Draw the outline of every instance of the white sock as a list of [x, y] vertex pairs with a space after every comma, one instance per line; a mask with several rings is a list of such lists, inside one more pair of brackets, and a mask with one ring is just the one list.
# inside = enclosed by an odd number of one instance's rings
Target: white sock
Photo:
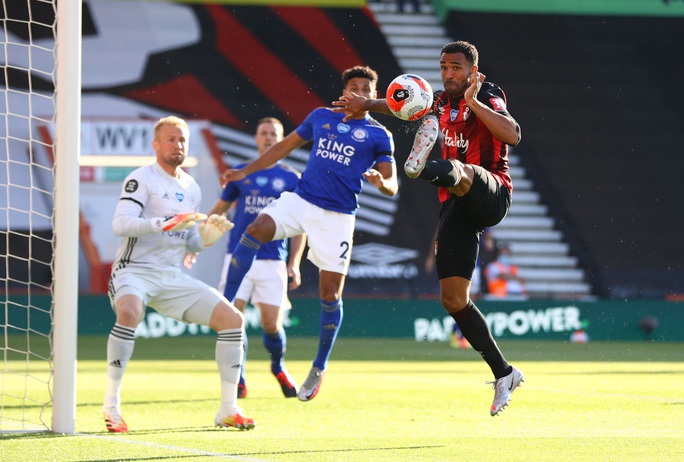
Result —
[[[135, 329], [123, 327], [117, 324], [108, 338], [107, 347], [107, 375], [106, 388], [104, 402], [104, 408], [108, 408], [115, 407], [120, 413], [120, 395], [121, 385], [126, 366], [132, 355], [134, 348], [134, 335]], [[121, 338], [122, 336], [128, 338]]]
[[237, 386], [239, 382], [240, 372], [242, 366], [243, 352], [243, 331], [240, 327], [235, 329], [225, 329], [218, 332], [218, 336], [215, 354], [220, 376], [221, 384], [221, 409], [226, 412], [233, 413], [239, 409], [237, 402]]

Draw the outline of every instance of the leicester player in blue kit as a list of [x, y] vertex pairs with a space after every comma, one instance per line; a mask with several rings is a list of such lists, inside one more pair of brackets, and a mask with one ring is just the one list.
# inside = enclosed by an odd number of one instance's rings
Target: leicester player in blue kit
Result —
[[[307, 258], [319, 268], [319, 282], [321, 311], [319, 347], [311, 369], [297, 395], [301, 401], [310, 401], [319, 391], [329, 357], [341, 324], [343, 311], [342, 294], [345, 277], [349, 267], [358, 199], [364, 180], [376, 187], [383, 195], [394, 196], [398, 190], [393, 138], [390, 132], [366, 112], [343, 122], [344, 114], [333, 112], [332, 108], [317, 108], [291, 133], [249, 164], [239, 169], [229, 169], [221, 177], [226, 182], [239, 181], [254, 172], [265, 168], [309, 142], [313, 142], [308, 163], [294, 192], [286, 192], [266, 207], [247, 228], [233, 254], [229, 269], [225, 295], [231, 301], [263, 243], [307, 233], [309, 248]], [[371, 99], [376, 97], [377, 73], [369, 67], [355, 66], [342, 72], [343, 95], [354, 93]]]
[[[294, 290], [301, 284], [300, 263], [306, 241], [305, 234], [292, 238], [288, 262], [288, 240], [274, 240], [261, 246], [256, 256], [256, 260], [244, 278], [235, 296], [234, 306], [242, 312], [249, 301], [260, 310], [263, 343], [271, 358], [271, 371], [278, 381], [286, 398], [296, 397], [297, 385], [284, 366], [286, 339], [283, 323], [284, 311], [291, 307], [287, 294], [287, 289]], [[230, 232], [229, 242], [218, 289], [225, 293], [225, 283], [232, 255], [244, 231], [263, 208], [286, 191], [294, 191], [300, 176], [299, 172], [279, 162], [240, 180], [227, 183], [209, 214], [225, 214], [234, 203], [233, 228]], [[259, 156], [263, 155], [267, 149], [283, 139], [284, 129], [280, 120], [266, 116], [258, 121], [254, 138]], [[248, 341], [244, 335], [244, 356], [238, 388], [238, 398], [245, 398], [247, 394], [245, 371]], [[241, 168], [246, 164], [241, 164], [236, 167]], [[288, 275], [291, 280], [288, 288]]]

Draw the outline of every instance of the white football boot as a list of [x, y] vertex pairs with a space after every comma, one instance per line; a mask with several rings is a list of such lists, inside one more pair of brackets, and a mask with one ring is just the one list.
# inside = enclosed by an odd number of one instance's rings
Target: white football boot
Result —
[[491, 382], [486, 382], [492, 384], [495, 391], [494, 399], [490, 409], [491, 416], [496, 416], [508, 406], [510, 399], [510, 397], [514, 390], [524, 382], [524, 375], [520, 370], [513, 366], [511, 373], [506, 376]]
[[404, 165], [404, 171], [408, 177], [414, 179], [418, 177], [422, 171], [433, 147], [437, 140], [439, 131], [437, 119], [433, 116], [428, 116], [422, 123], [415, 136], [412, 148]]

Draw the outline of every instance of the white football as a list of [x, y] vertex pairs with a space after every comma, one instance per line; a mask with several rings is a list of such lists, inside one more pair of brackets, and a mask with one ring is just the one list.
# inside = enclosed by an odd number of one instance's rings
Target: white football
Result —
[[388, 107], [395, 116], [403, 120], [411, 121], [419, 119], [423, 117], [430, 112], [433, 100], [433, 93], [430, 85], [426, 80], [419, 76], [412, 74], [403, 74], [396, 77], [389, 85], [386, 92], [386, 99]]

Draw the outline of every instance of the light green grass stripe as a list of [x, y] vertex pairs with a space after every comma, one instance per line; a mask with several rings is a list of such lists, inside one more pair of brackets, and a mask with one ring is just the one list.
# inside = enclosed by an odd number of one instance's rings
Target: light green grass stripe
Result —
[[114, 442], [118, 444], [124, 443], [132, 445], [148, 447], [171, 451], [210, 457], [251, 462], [266, 462], [265, 460], [222, 453], [210, 452], [202, 450], [191, 448], [155, 443], [148, 441], [140, 441], [122, 437], [112, 436], [106, 436], [82, 433], [76, 433], [75, 436], [100, 440], [106, 440]]
[[[212, 357], [215, 340], [186, 338], [137, 341], [134, 356], [128, 366], [122, 392], [122, 412], [132, 432], [124, 435], [107, 434], [101, 413], [106, 371], [105, 338], [79, 338], [76, 428], [78, 435], [0, 433], [0, 460], [24, 462], [167, 461], [200, 462], [227, 460], [270, 462], [426, 462], [443, 461], [476, 462], [504, 459], [508, 462], [610, 462], [637, 461], [680, 462], [684, 459], [684, 366], [681, 343], [604, 342], [576, 345], [559, 342], [500, 342], [506, 357], [526, 374], [525, 384], [514, 392], [511, 404], [499, 417], [491, 418], [488, 409], [492, 399], [491, 372], [476, 352], [451, 348], [448, 344], [404, 340], [339, 338], [319, 395], [308, 403], [284, 398], [270, 370], [268, 358], [259, 338], [251, 338], [247, 368], [248, 398], [239, 402], [247, 414], [258, 422], [253, 432], [214, 428], [213, 419], [219, 404], [218, 374]], [[308, 372], [318, 339], [294, 339], [288, 343], [287, 366], [293, 377], [301, 382]], [[17, 406], [4, 411], [22, 412]]]

